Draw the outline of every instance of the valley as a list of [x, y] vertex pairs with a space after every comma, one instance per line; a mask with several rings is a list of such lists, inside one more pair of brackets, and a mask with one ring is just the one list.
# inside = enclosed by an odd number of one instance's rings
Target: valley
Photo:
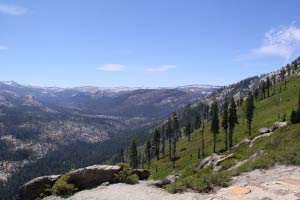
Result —
[[[0, 138], [1, 147], [0, 152], [0, 180], [6, 182], [14, 174], [19, 177], [25, 175], [23, 180], [17, 180], [18, 184], [36, 176], [46, 173], [53, 173], [63, 171], [68, 168], [84, 166], [86, 164], [100, 163], [108, 160], [122, 148], [126, 148], [131, 137], [135, 136], [141, 140], [148, 135], [147, 131], [165, 117], [173, 110], [179, 109], [199, 98], [214, 91], [219, 87], [198, 85], [173, 88], [107, 88], [85, 87], [65, 89], [61, 88], [44, 88], [20, 85], [14, 82], [0, 82], [0, 125], [1, 129]], [[82, 155], [82, 160], [74, 161], [71, 157], [75, 155], [72, 149], [76, 146], [80, 146], [76, 152], [77, 157]], [[26, 173], [26, 166], [36, 166], [32, 172]], [[46, 163], [53, 166], [52, 170], [43, 170]], [[105, 153], [97, 153], [102, 146], [106, 148]], [[17, 175], [20, 170], [25, 167], [24, 175]], [[58, 152], [64, 152], [65, 156], [58, 158]], [[119, 162], [119, 157], [111, 162]], [[54, 162], [53, 159], [59, 160], [62, 162]], [[41, 159], [40, 165], [35, 163]], [[96, 154], [89, 154], [94, 150]]]

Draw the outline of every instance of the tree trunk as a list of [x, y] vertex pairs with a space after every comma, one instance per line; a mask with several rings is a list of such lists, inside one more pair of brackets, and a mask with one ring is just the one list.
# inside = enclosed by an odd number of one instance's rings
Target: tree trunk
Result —
[[205, 155], [205, 152], [204, 151], [205, 147], [204, 144], [205, 146], [204, 141], [204, 132], [202, 129], [202, 157], [206, 156]]
[[168, 141], [169, 149], [169, 160], [172, 160], [172, 156], [171, 147], [172, 143], [171, 145], [171, 138], [169, 135], [169, 143]]
[[229, 150], [228, 149], [228, 131], [226, 128], [225, 133], [225, 151]]
[[216, 153], [216, 133], [214, 133], [213, 136], [213, 152]]
[[233, 145], [233, 131], [231, 128], [229, 131], [229, 147], [231, 148]]
[[174, 137], [173, 146], [173, 160], [172, 158], [173, 162], [173, 169], [175, 169], [176, 155], [176, 137]]

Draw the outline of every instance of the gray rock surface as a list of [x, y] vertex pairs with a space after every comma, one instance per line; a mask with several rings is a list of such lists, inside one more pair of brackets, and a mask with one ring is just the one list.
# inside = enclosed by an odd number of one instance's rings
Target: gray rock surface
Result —
[[94, 165], [88, 167], [82, 168], [72, 171], [67, 174], [71, 177], [69, 177], [69, 183], [73, 184], [80, 190], [100, 185], [105, 182], [112, 182], [115, 174], [119, 172], [122, 168], [119, 166], [99, 165]]
[[274, 130], [279, 128], [286, 127], [287, 126], [287, 122], [276, 122], [272, 125], [271, 129]]
[[271, 132], [270, 128], [260, 128], [259, 131], [260, 134], [262, 134]]

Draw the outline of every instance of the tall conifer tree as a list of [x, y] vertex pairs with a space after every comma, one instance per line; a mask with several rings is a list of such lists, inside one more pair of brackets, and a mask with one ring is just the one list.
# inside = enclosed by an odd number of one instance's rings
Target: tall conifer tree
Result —
[[213, 152], [216, 153], [216, 147], [217, 135], [219, 132], [219, 123], [218, 110], [218, 106], [216, 102], [214, 102], [211, 107], [211, 127], [210, 129], [213, 134]]
[[245, 106], [245, 116], [247, 121], [247, 125], [248, 131], [249, 136], [251, 136], [251, 127], [253, 119], [254, 111], [254, 105], [253, 96], [251, 92], [250, 92], [247, 98]]
[[129, 157], [130, 167], [134, 169], [136, 169], [138, 164], [138, 156], [137, 147], [135, 139], [134, 138], [131, 142], [128, 152], [129, 152]]
[[224, 101], [222, 115], [222, 127], [224, 130], [224, 134], [225, 138], [224, 143], [225, 141], [225, 149], [227, 152], [228, 146], [228, 103], [227, 96], [226, 96]]
[[237, 109], [237, 107], [235, 101], [233, 97], [231, 97], [230, 104], [229, 113], [228, 122], [229, 128], [228, 126], [229, 130], [229, 147], [232, 147], [233, 145], [233, 136], [235, 125], [238, 124]]

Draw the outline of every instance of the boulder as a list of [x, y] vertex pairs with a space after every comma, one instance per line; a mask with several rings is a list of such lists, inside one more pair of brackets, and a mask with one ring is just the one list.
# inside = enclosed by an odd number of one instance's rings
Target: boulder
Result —
[[270, 129], [274, 130], [279, 128], [286, 127], [287, 126], [287, 122], [277, 122], [273, 123], [273, 124]]
[[172, 174], [174, 175], [169, 175], [164, 178], [162, 182], [162, 185], [165, 185], [175, 183], [177, 179], [178, 179], [180, 175], [178, 174]]
[[213, 166], [215, 170], [221, 170], [221, 168], [217, 166], [220, 164], [220, 163], [226, 160], [234, 157], [234, 154], [229, 154], [229, 155], [224, 157], [224, 156], [213, 153], [215, 154], [210, 155], [212, 156], [207, 157], [200, 162], [193, 170], [195, 172], [199, 171], [200, 169], [205, 168], [211, 166]]
[[100, 185], [105, 182], [112, 182], [115, 174], [121, 171], [121, 167], [119, 166], [99, 165], [94, 165], [88, 167], [82, 168], [72, 171], [68, 173], [69, 177], [69, 178], [68, 182], [75, 185], [79, 190], [80, 190], [93, 187]]
[[24, 184], [20, 189], [18, 195], [19, 196], [18, 199], [21, 200], [33, 200], [41, 194], [44, 190], [45, 189], [50, 186], [51, 187], [54, 183], [61, 175], [53, 175], [49, 176], [44, 176], [33, 179], [30, 181]]
[[139, 180], [144, 180], [148, 179], [150, 175], [150, 171], [145, 169], [134, 169], [133, 168], [132, 173], [137, 175], [139, 178]]
[[259, 131], [260, 134], [263, 134], [271, 132], [270, 128], [260, 128]]
[[200, 162], [193, 170], [195, 172], [199, 171], [201, 169], [209, 166], [213, 164], [212, 163], [221, 158], [221, 156], [214, 153], [212, 155], [207, 157]]

